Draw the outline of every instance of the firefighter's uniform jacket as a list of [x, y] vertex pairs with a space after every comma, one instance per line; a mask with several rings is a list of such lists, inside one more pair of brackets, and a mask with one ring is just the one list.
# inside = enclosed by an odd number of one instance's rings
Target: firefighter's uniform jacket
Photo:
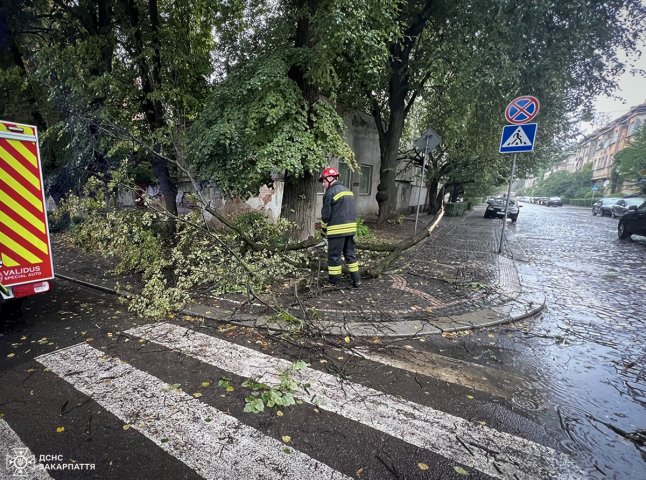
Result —
[[321, 213], [321, 227], [323, 235], [329, 239], [332, 238], [346, 236], [354, 236], [356, 233], [356, 209], [352, 192], [339, 183], [336, 183], [327, 189], [323, 197], [323, 205]]
[[355, 287], [360, 284], [359, 266], [355, 256], [354, 236], [357, 232], [356, 217], [356, 210], [353, 193], [341, 184], [336, 183], [327, 189], [323, 197], [323, 205], [321, 213], [321, 224], [322, 234], [328, 238], [328, 271], [330, 282], [337, 284], [342, 273], [342, 254], [345, 259], [347, 267]]

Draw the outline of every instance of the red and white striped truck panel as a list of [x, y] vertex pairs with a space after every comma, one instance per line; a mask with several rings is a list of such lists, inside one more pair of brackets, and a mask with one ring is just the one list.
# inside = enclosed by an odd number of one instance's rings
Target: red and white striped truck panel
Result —
[[4, 121], [0, 122], [0, 284], [9, 291], [9, 295], [2, 294], [3, 298], [25, 296], [49, 290], [49, 281], [54, 275], [40, 157], [36, 127]]

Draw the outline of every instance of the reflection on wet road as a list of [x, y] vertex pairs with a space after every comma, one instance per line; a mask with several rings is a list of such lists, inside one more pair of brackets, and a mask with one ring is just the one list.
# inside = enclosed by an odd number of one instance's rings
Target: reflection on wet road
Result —
[[569, 439], [564, 446], [584, 464], [595, 466], [594, 476], [616, 478], [646, 478], [646, 450], [644, 446], [646, 422], [646, 328], [644, 324], [646, 288], [646, 238], [634, 236], [632, 241], [619, 241], [616, 234], [617, 220], [607, 217], [593, 217], [588, 209], [570, 207], [552, 208], [525, 204], [522, 217], [513, 228], [519, 241], [529, 257], [529, 264], [542, 278], [548, 306], [542, 317], [508, 329], [513, 335], [504, 347], [514, 351], [513, 358], [505, 358], [504, 362], [526, 371], [537, 382], [533, 387], [540, 390], [550, 409], [556, 409], [561, 427], [566, 431]]

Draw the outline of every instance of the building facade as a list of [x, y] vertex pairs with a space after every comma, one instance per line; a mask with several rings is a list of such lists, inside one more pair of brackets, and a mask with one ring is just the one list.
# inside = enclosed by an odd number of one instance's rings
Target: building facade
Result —
[[[608, 190], [615, 161], [616, 154], [628, 146], [631, 138], [636, 134], [638, 130], [646, 125], [646, 100], [643, 103], [630, 109], [627, 113], [588, 135], [568, 152], [562, 161], [554, 165], [551, 170], [545, 173], [544, 178], [557, 171], [566, 171], [573, 173], [582, 170], [585, 165], [592, 164], [592, 173], [591, 182], [596, 183], [600, 191]], [[617, 186], [616, 191], [629, 192], [636, 190], [636, 184], [631, 181]], [[528, 186], [527, 180], [524, 186]]]

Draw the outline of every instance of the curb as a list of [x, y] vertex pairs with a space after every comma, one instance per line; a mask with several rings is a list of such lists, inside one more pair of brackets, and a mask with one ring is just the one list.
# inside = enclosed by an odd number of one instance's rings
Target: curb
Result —
[[[374, 322], [356, 322], [348, 323], [320, 320], [316, 320], [307, 324], [321, 334], [337, 336], [370, 337], [403, 337], [450, 333], [486, 328], [519, 321], [533, 317], [541, 313], [546, 305], [545, 295], [541, 294], [527, 295], [533, 300], [522, 300], [517, 298], [503, 305], [477, 310], [453, 317], [441, 317], [431, 320], [409, 320], [397, 322], [378, 323]], [[223, 322], [240, 326], [265, 329], [269, 331], [282, 332], [289, 332], [297, 330], [298, 326], [288, 322], [275, 320], [265, 316], [254, 317], [250, 315], [245, 315], [249, 319], [224, 319], [211, 313], [218, 310], [218, 307], [195, 304], [183, 309], [181, 313], [210, 320]], [[459, 323], [461, 319], [465, 320], [464, 326], [441, 327], [442, 322]], [[485, 321], [466, 321], [467, 318], [478, 317]]]
[[[452, 333], [491, 327], [514, 322], [537, 316], [545, 307], [545, 296], [541, 293], [539, 298], [534, 297], [535, 301], [521, 300], [517, 298], [500, 306], [477, 310], [453, 317], [440, 317], [436, 319], [425, 321], [407, 321], [383, 323], [367, 322], [346, 323], [327, 321], [314, 321], [309, 325], [324, 335], [363, 337], [402, 337], [437, 334]], [[259, 328], [277, 332], [289, 332], [297, 329], [296, 325], [286, 322], [277, 321], [265, 316], [254, 317], [247, 314], [248, 319], [233, 320], [214, 315], [210, 312], [217, 311], [218, 307], [196, 304], [180, 309], [179, 313], [209, 320], [221, 322], [247, 327]], [[128, 298], [128, 295], [119, 293], [113, 289], [57, 273], [54, 277], [116, 296]], [[443, 328], [437, 324], [444, 322], [459, 323], [461, 319], [465, 321], [464, 326], [448, 327]], [[466, 321], [470, 317], [484, 317], [484, 321]], [[510, 314], [503, 314], [507, 309]]]

